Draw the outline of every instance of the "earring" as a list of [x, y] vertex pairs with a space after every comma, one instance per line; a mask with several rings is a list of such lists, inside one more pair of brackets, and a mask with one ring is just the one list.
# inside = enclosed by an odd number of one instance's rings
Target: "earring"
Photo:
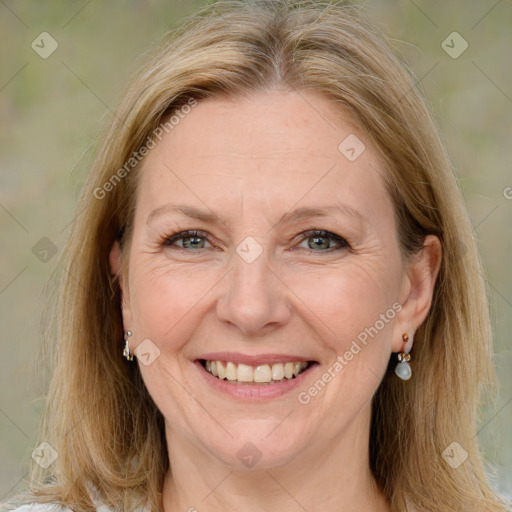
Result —
[[133, 361], [133, 355], [130, 354], [129, 343], [129, 338], [132, 334], [132, 332], [128, 330], [124, 334], [125, 345], [123, 351], [123, 355], [127, 360], [132, 361]]
[[408, 362], [411, 357], [409, 353], [405, 353], [405, 349], [408, 341], [409, 341], [409, 337], [405, 332], [402, 336], [403, 343], [402, 352], [398, 353], [398, 357], [399, 363], [396, 365], [395, 370], [396, 375], [403, 380], [409, 380], [412, 375], [412, 371], [410, 366]]

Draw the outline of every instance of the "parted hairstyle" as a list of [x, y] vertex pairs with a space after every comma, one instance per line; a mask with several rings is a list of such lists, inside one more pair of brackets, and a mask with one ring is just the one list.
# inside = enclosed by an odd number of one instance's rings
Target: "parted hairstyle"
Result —
[[[496, 389], [487, 287], [474, 235], [453, 170], [431, 112], [412, 73], [396, 55], [385, 35], [363, 14], [361, 7], [344, 2], [269, 0], [223, 0], [206, 5], [163, 38], [153, 55], [149, 55], [125, 92], [112, 119], [100, 137], [94, 161], [83, 186], [66, 248], [61, 256], [58, 299], [45, 337], [53, 346], [51, 382], [39, 435], [59, 453], [55, 462], [45, 470], [32, 463], [29, 493], [32, 501], [61, 503], [77, 511], [94, 510], [89, 491], [94, 485], [103, 503], [115, 510], [134, 510], [139, 503], [159, 511], [164, 477], [169, 468], [163, 418], [146, 389], [137, 365], [122, 358], [123, 333], [118, 276], [110, 275], [109, 252], [116, 238], [121, 242], [124, 276], [133, 222], [139, 161], [126, 165], [170, 115], [191, 102], [214, 97], [235, 97], [264, 91], [283, 90], [320, 93], [332, 101], [332, 109], [358, 126], [373, 143], [386, 169], [386, 185], [393, 202], [400, 246], [404, 259], [420, 250], [427, 234], [435, 234], [442, 242], [443, 256], [429, 315], [416, 332], [413, 353], [413, 378], [406, 383], [392, 375], [396, 358], [392, 353], [388, 370], [373, 398], [369, 467], [395, 512], [403, 511], [410, 502], [419, 512], [505, 511], [506, 505], [490, 486], [477, 440], [478, 405]], [[457, 469], [447, 464], [441, 454], [454, 441], [467, 451], [468, 459]]]

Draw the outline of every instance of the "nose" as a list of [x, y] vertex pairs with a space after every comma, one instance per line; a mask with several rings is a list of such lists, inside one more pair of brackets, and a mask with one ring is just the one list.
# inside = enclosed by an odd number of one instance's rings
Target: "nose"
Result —
[[269, 330], [285, 325], [291, 317], [291, 306], [287, 299], [289, 290], [278, 274], [271, 268], [265, 250], [256, 260], [249, 263], [237, 254], [233, 255], [232, 270], [227, 274], [223, 292], [217, 303], [217, 315], [219, 320], [226, 322], [236, 327], [245, 335], [267, 334]]

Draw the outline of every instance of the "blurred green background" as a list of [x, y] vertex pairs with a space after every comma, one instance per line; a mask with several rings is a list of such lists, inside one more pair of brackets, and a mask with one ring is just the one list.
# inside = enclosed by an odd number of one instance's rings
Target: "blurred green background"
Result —
[[[52, 251], [62, 249], [74, 211], [75, 202], [92, 156], [91, 139], [111, 114], [131, 74], [162, 34], [205, 2], [194, 0], [133, 0], [124, 2], [0, 0], [0, 133], [0, 323], [3, 334], [1, 338], [0, 425], [0, 503], [23, 485], [36, 437], [48, 379], [44, 366], [37, 358], [41, 336], [41, 311], [45, 298], [43, 288], [57, 258]], [[479, 435], [496, 488], [512, 495], [512, 276], [510, 261], [512, 246], [512, 178], [510, 159], [512, 104], [512, 1], [405, 1], [375, 0], [364, 2], [370, 15], [378, 20], [410, 64], [434, 108], [456, 166], [456, 170], [480, 244], [492, 293], [492, 313], [500, 391], [495, 406], [483, 409]], [[43, 32], [47, 32], [59, 43], [56, 51], [44, 60], [30, 45]], [[442, 42], [455, 31], [470, 45], [462, 55], [454, 59], [442, 47]]]

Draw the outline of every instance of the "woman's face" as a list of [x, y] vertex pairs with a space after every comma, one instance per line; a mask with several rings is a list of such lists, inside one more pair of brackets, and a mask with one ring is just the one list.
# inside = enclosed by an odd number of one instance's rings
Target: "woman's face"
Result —
[[[385, 171], [366, 135], [343, 120], [332, 101], [316, 94], [273, 91], [242, 99], [213, 99], [200, 102], [148, 153], [141, 168], [128, 273], [122, 285], [124, 328], [133, 332], [129, 346], [136, 356], [147, 389], [164, 416], [170, 449], [194, 452], [229, 465], [269, 467], [310, 458], [332, 448], [342, 435], [362, 436], [368, 432], [371, 399], [385, 372], [391, 352], [402, 350], [401, 333], [414, 331], [419, 307], [406, 304], [413, 286], [410, 269], [401, 259], [392, 204], [383, 179]], [[296, 378], [288, 378], [295, 367], [287, 363], [305, 363], [294, 370], [305, 370]], [[114, 269], [119, 261], [116, 246], [110, 255]], [[228, 380], [218, 378], [222, 368], [227, 375]]]

